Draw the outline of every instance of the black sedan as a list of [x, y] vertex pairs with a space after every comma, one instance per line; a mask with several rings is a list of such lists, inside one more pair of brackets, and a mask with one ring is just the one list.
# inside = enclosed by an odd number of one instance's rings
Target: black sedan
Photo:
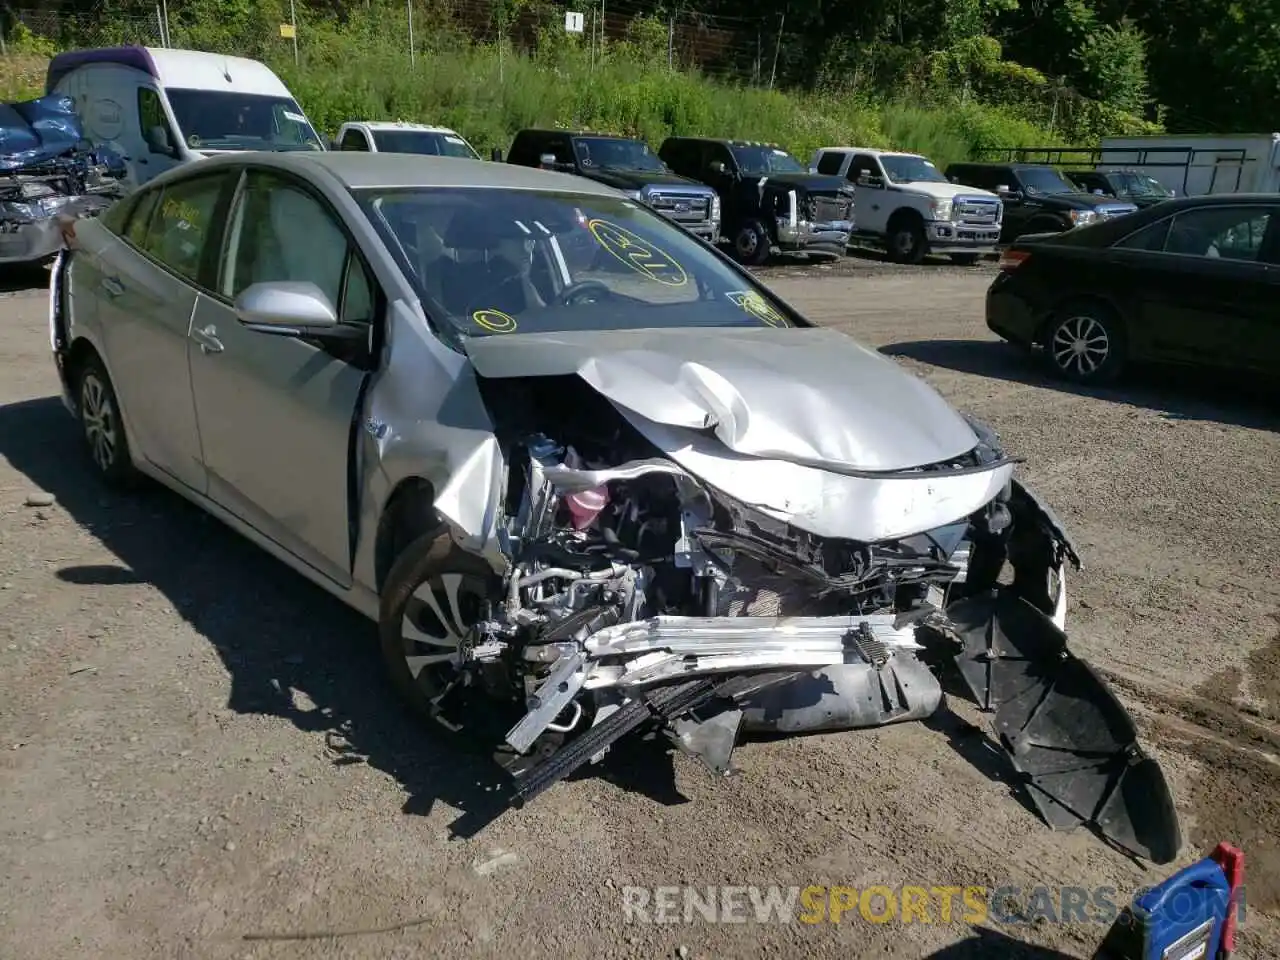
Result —
[[1113, 381], [1130, 360], [1182, 364], [1271, 373], [1280, 365], [1280, 194], [1235, 194], [1171, 199], [1133, 214], [1060, 233], [1025, 236], [1006, 248], [986, 298], [987, 326], [1004, 339], [1025, 347], [1041, 346], [1053, 372], [1078, 384]]

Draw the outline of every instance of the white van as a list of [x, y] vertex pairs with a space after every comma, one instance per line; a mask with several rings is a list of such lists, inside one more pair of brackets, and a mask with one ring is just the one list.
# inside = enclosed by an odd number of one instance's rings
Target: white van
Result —
[[134, 46], [72, 51], [54, 56], [48, 67], [46, 90], [74, 98], [88, 140], [123, 155], [128, 169], [126, 184], [136, 187], [171, 167], [216, 153], [250, 150], [325, 150], [324, 144], [288, 89], [268, 67], [254, 60], [204, 52]]

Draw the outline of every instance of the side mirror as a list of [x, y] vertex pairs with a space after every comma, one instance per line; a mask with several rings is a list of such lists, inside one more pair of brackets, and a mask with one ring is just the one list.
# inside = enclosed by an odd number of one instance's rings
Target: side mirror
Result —
[[716, 160], [718, 161], [713, 161], [708, 165], [708, 169], [713, 173], [719, 175], [725, 175], [727, 172], [727, 168], [723, 161]]
[[310, 337], [319, 339], [360, 340], [366, 335], [359, 328], [340, 324], [333, 305], [317, 285], [309, 281], [281, 281], [251, 284], [235, 300], [234, 309], [239, 319], [248, 329], [265, 334], [290, 337]]
[[494, 147], [491, 152], [491, 161], [494, 162], [499, 163], [503, 162], [503, 153], [502, 148]]
[[160, 154], [168, 156], [175, 156], [176, 151], [170, 139], [168, 130], [163, 125], [157, 125], [148, 129], [146, 136], [146, 141], [151, 153]]
[[542, 168], [550, 170], [556, 168], [556, 158], [554, 154], [548, 153], [540, 155], [539, 161]]
[[1022, 191], [1018, 190], [1013, 190], [1007, 185], [999, 185], [996, 190], [997, 195], [1003, 200], [1016, 202], [1021, 200], [1023, 196]]

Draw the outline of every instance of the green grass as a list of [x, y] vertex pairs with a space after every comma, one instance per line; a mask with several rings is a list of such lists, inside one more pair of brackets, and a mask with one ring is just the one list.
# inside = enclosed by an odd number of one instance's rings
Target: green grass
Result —
[[293, 64], [288, 60], [273, 63], [315, 123], [332, 134], [345, 119], [409, 119], [454, 127], [486, 155], [491, 146], [508, 147], [516, 130], [531, 126], [553, 126], [616, 132], [640, 137], [655, 145], [668, 135], [730, 136], [780, 143], [806, 163], [816, 147], [838, 145], [888, 147], [925, 152], [940, 164], [969, 157], [975, 149], [994, 146], [1035, 146], [1054, 139], [1048, 132], [999, 107], [955, 103], [924, 106], [847, 96], [809, 96], [720, 84], [693, 73], [674, 72], [631, 51], [621, 51], [594, 65], [578, 51], [564, 50], [555, 57], [532, 58], [505, 51], [501, 60], [493, 47], [475, 47], [423, 56], [411, 71], [402, 55], [365, 54], [358, 62]]

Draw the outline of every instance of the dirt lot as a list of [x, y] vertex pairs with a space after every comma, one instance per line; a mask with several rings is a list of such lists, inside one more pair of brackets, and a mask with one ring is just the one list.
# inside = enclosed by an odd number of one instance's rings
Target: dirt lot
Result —
[[[624, 924], [620, 892], [623, 885], [762, 884], [1113, 886], [1122, 900], [1159, 878], [1082, 833], [1050, 833], [1023, 804], [963, 704], [926, 724], [741, 747], [739, 778], [715, 783], [684, 758], [659, 766], [620, 756], [607, 773], [562, 784], [522, 812], [508, 812], [477, 832], [491, 805], [489, 772], [427, 744], [383, 684], [366, 622], [194, 509], [160, 489], [117, 500], [87, 479], [73, 424], [56, 399], [41, 289], [0, 299], [0, 957], [234, 958], [468, 956], [676, 957], [1088, 957], [1104, 931], [1098, 924], [995, 925], [980, 937], [958, 922], [872, 924], [850, 916], [840, 924]], [[1023, 473], [1067, 523], [1083, 549], [1086, 571], [1071, 581], [1073, 645], [1111, 675], [1172, 781], [1188, 840], [1184, 863], [1224, 838], [1244, 845], [1250, 857], [1242, 958], [1263, 958], [1280, 937], [1280, 403], [1218, 386], [1149, 377], [1115, 391], [1081, 394], [1050, 383], [981, 325], [981, 301], [991, 268], [893, 268], [854, 258], [832, 268], [770, 268], [766, 279], [807, 313], [897, 357], [960, 406], [991, 422], [1026, 463]], [[26, 505], [41, 490], [57, 498], [52, 506]], [[1011, 950], [1005, 935], [1048, 949]]]

